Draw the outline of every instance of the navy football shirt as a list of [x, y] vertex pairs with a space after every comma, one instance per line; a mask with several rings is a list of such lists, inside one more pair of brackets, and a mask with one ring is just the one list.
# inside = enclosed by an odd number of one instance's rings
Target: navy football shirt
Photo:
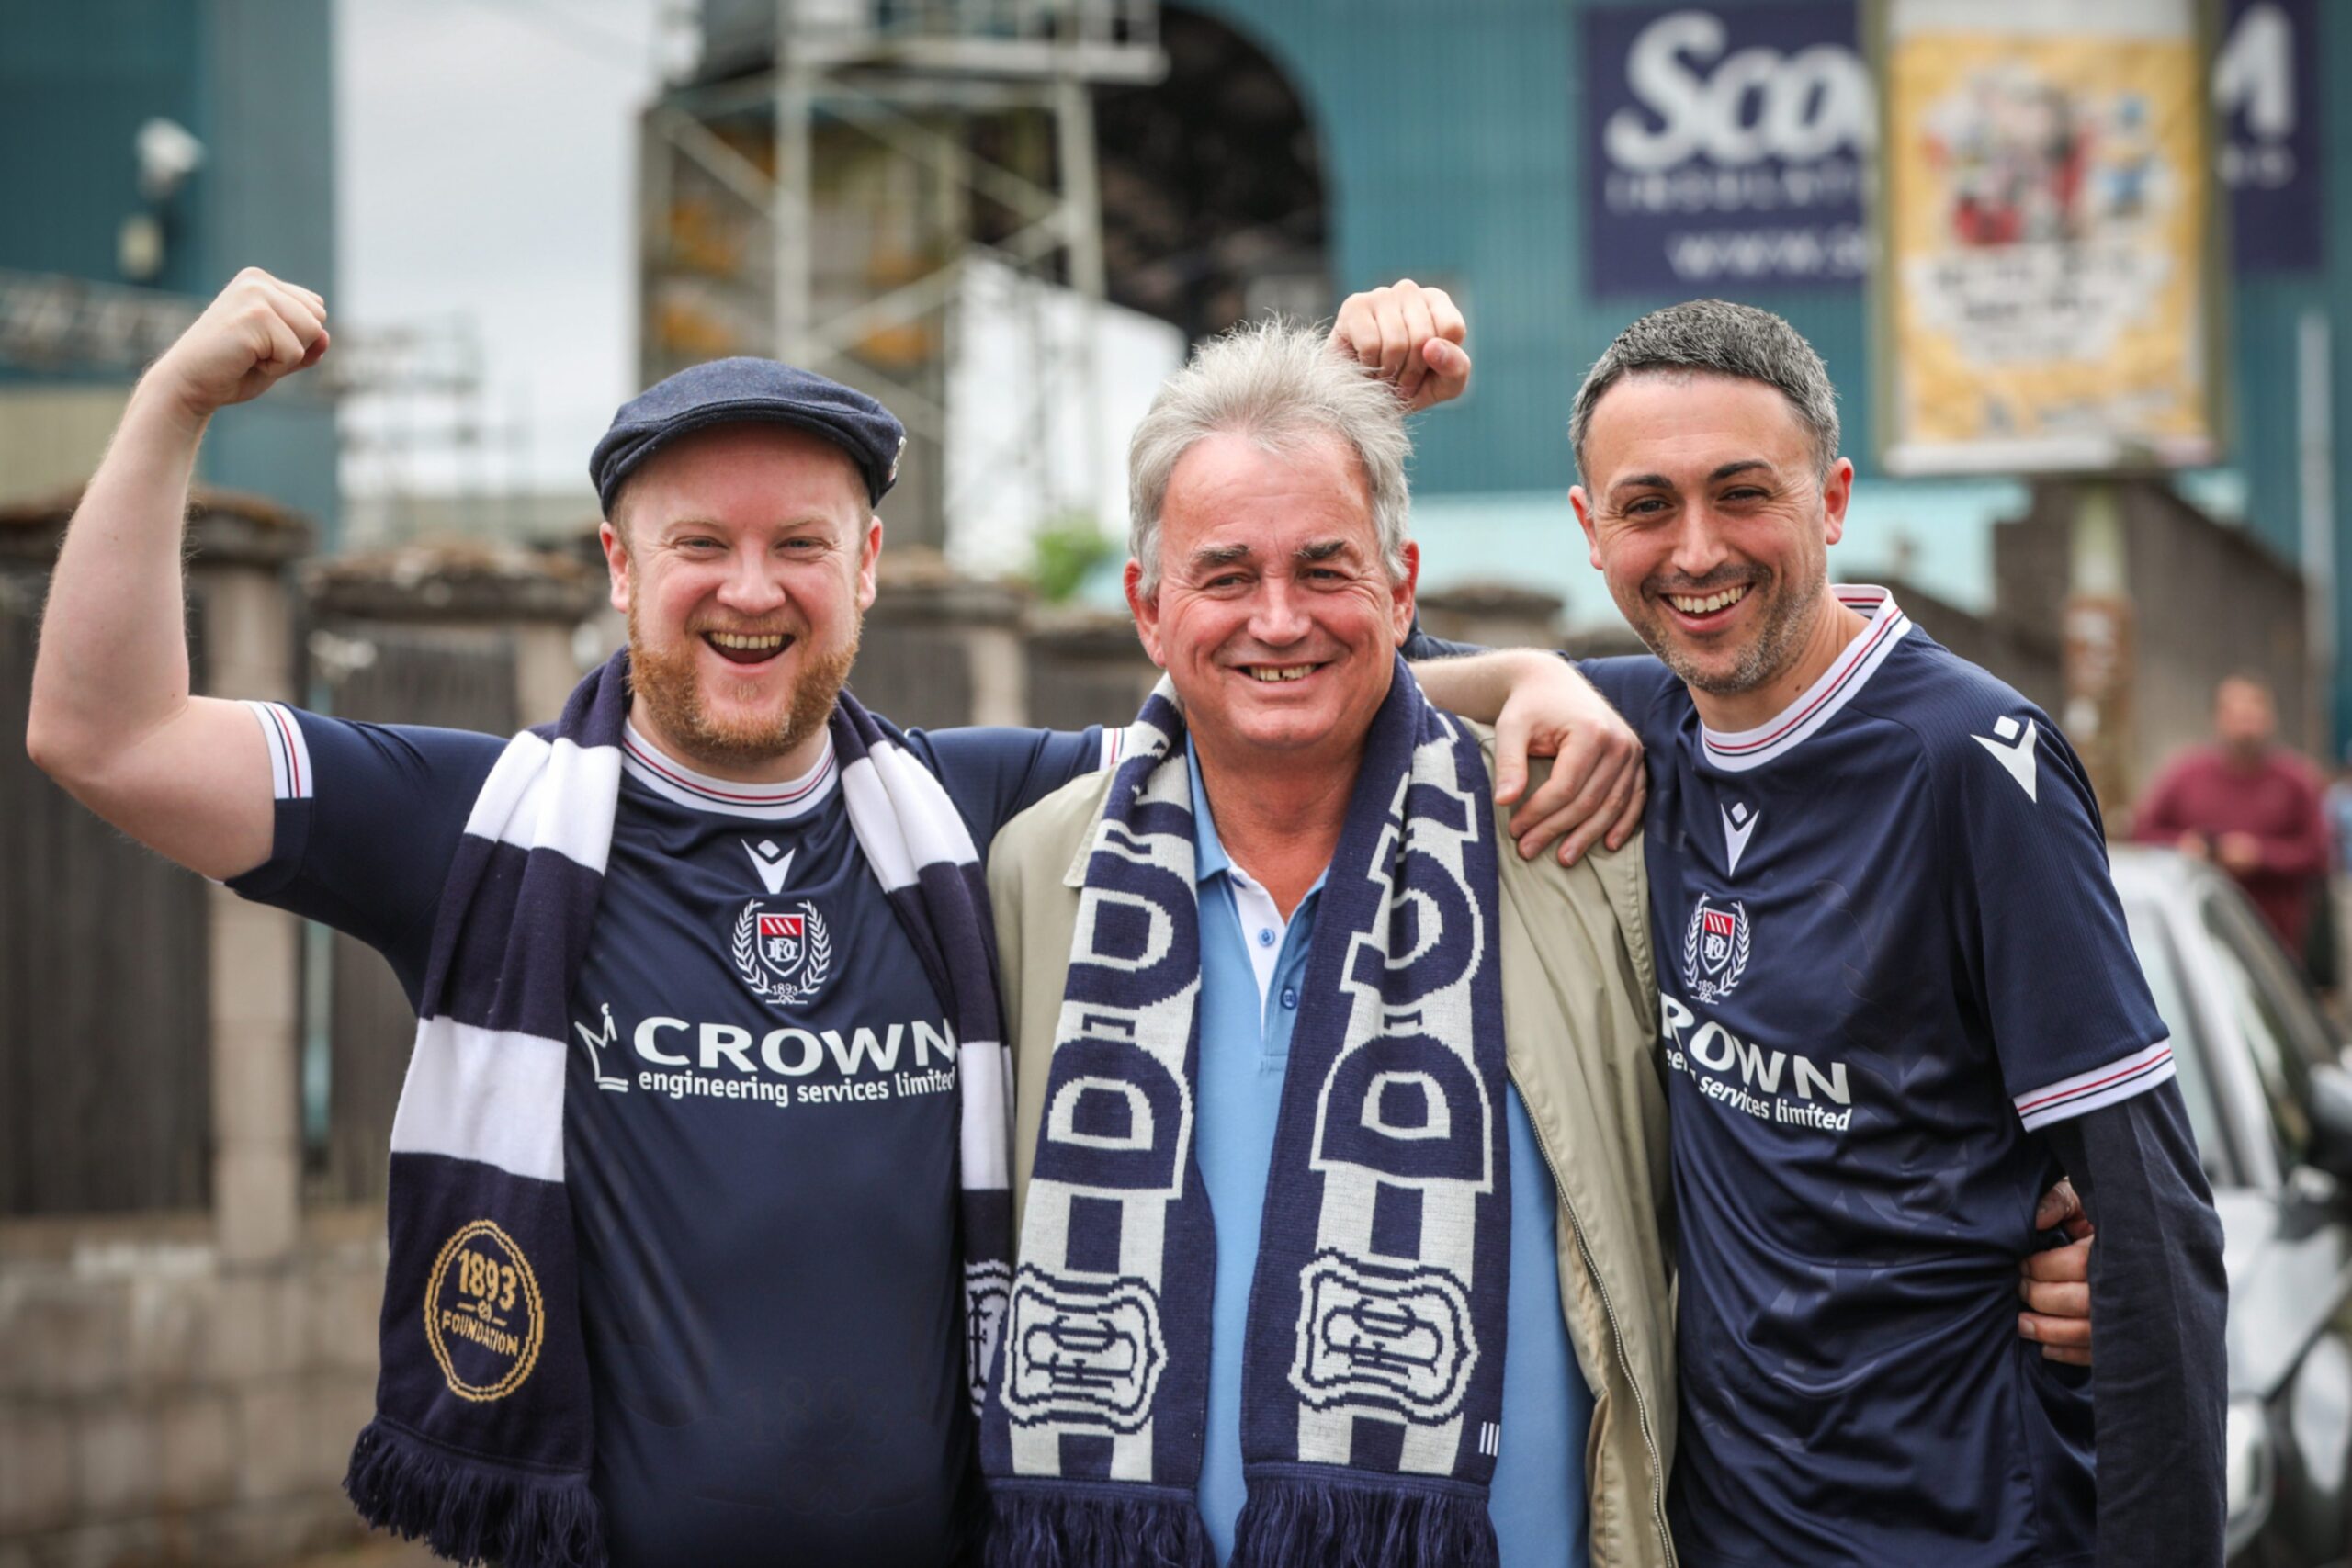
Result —
[[1681, 683], [1654, 659], [1600, 660], [1583, 666], [1648, 747], [1652, 795], [1646, 836], [1679, 1224], [1680, 1440], [1672, 1506], [1677, 1543], [1694, 1568], [1768, 1568], [1780, 1564], [2051, 1565], [2089, 1561], [2095, 1521], [2087, 1382], [2016, 1336], [2018, 1259], [2038, 1245], [2030, 1216], [2058, 1168], [2036, 1128], [2161, 1085], [2173, 1075], [2169, 1045], [2134, 958], [2109, 877], [2095, 802], [2078, 761], [2044, 714], [1910, 625], [1883, 589], [1838, 589], [1870, 623], [1816, 683], [1772, 722], [1736, 736], [1707, 731]]
[[[806, 778], [767, 787], [728, 784], [678, 766], [631, 730], [603, 899], [573, 998], [564, 1123], [565, 1168], [579, 1243], [582, 1325], [593, 1375], [595, 1476], [615, 1564], [837, 1562], [934, 1568], [953, 1552], [972, 1450], [961, 1327], [953, 1010], [934, 990], [854, 840], [831, 752]], [[414, 1001], [425, 964], [445, 869], [502, 739], [452, 731], [353, 724], [256, 704], [272, 747], [281, 807], [273, 859], [232, 885], [240, 892], [346, 929], [382, 950]], [[967, 729], [910, 738], [964, 813], [981, 853], [1002, 821], [1102, 760], [1103, 734]]]

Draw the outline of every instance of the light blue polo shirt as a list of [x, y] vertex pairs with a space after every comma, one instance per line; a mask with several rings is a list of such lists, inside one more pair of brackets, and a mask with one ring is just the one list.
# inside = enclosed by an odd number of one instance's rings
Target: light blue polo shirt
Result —
[[[1283, 1077], [1323, 882], [1320, 877], [1284, 924], [1271, 896], [1227, 856], [1217, 834], [1198, 770], [1188, 750], [1193, 790], [1202, 964], [1200, 1068], [1194, 1147], [1215, 1216], [1216, 1246], [1209, 1389], [1199, 1505], [1220, 1565], [1228, 1561], [1244, 1494], [1240, 1430], [1242, 1349]], [[1555, 1189], [1515, 1086], [1506, 1093], [1511, 1195], [1510, 1274], [1501, 1441], [1489, 1503], [1504, 1568], [1582, 1568], [1587, 1560], [1584, 1451], [1592, 1403], [1568, 1340], [1558, 1287]]]

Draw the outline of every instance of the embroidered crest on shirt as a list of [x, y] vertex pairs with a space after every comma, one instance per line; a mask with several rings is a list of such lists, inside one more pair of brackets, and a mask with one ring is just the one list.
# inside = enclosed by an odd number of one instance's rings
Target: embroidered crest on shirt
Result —
[[1736, 989], [1748, 963], [1751, 942], [1751, 926], [1743, 902], [1730, 901], [1719, 906], [1702, 894], [1694, 910], [1686, 933], [1682, 957], [1683, 976], [1694, 1000], [1703, 1003], [1713, 1002]]
[[1760, 818], [1760, 813], [1741, 801], [1733, 801], [1720, 807], [1726, 845], [1727, 873], [1735, 873]]
[[2004, 716], [1993, 725], [1995, 738], [1979, 735], [1972, 737], [1993, 756], [2026, 793], [2029, 798], [2038, 804], [2037, 754], [2038, 728], [2036, 722], [2030, 719], [2022, 723], [2015, 716]]
[[729, 948], [740, 977], [755, 997], [780, 1009], [795, 1007], [812, 998], [828, 978], [834, 958], [827, 926], [809, 900], [801, 900], [795, 910], [771, 909], [756, 898], [747, 901], [734, 924]]

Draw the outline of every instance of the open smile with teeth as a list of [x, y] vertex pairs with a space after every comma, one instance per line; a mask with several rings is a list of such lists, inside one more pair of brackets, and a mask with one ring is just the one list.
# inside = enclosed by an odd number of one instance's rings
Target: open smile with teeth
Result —
[[714, 630], [702, 633], [704, 640], [725, 659], [736, 663], [756, 663], [779, 654], [793, 639], [784, 634], [748, 634]]
[[1707, 595], [1667, 594], [1663, 596], [1671, 606], [1687, 615], [1702, 615], [1729, 608], [1746, 597], [1751, 585], [1743, 584]]
[[1264, 683], [1281, 683], [1301, 680], [1321, 667], [1317, 664], [1272, 665], [1260, 664], [1239, 666], [1241, 672], [1252, 679]]

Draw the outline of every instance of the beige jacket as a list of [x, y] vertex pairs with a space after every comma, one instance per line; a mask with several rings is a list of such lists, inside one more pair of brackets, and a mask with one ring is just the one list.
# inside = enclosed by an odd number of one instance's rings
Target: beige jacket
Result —
[[[1508, 811], [1498, 808], [1502, 976], [1510, 1070], [1557, 1185], [1559, 1278], [1566, 1326], [1595, 1404], [1586, 1454], [1591, 1568], [1668, 1568], [1674, 1561], [1665, 1514], [1666, 1480], [1675, 1444], [1674, 1330], [1660, 1220], [1668, 1197], [1667, 1105], [1654, 1058], [1657, 986], [1648, 941], [1646, 886], [1639, 841], [1564, 871], [1549, 854], [1525, 863], [1509, 847]], [[1074, 782], [1019, 816], [995, 838], [989, 868], [1015, 1070], [1014, 1196], [1016, 1215], [1024, 1202], [1087, 855], [1113, 774], [1105, 771]]]

